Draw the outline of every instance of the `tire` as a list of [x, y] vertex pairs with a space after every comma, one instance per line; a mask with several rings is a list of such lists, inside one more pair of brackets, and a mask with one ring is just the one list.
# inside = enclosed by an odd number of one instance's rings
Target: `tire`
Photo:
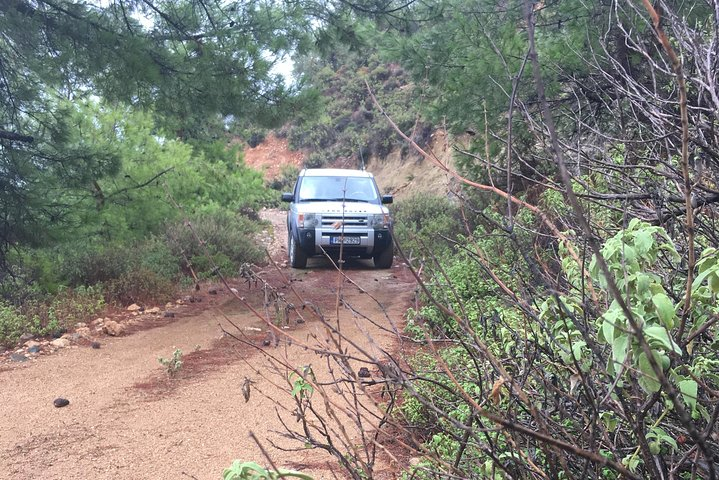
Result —
[[301, 269], [306, 267], [307, 261], [308, 256], [299, 246], [295, 240], [294, 235], [290, 234], [288, 240], [288, 250], [289, 262], [292, 268], [297, 268]]
[[393, 250], [392, 245], [383, 251], [375, 254], [373, 258], [375, 267], [379, 269], [387, 269], [391, 267], [393, 262]]

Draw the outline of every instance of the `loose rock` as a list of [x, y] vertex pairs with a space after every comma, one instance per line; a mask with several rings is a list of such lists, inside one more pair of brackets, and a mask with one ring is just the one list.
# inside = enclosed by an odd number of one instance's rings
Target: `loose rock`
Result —
[[67, 333], [63, 335], [62, 335], [61, 339], [65, 339], [70, 341], [71, 342], [75, 342], [79, 341], [82, 337], [79, 333], [75, 332], [76, 333]]
[[358, 377], [363, 378], [367, 378], [371, 377], [370, 371], [369, 371], [367, 367], [361, 367], [358, 373]]
[[65, 406], [69, 405], [70, 401], [66, 399], [61, 397], [57, 397], [53, 402], [53, 405], [57, 408], [65, 407]]
[[211, 288], [208, 290], [208, 294], [213, 295], [217, 295], [218, 293], [218, 292], [217, 288]]
[[24, 333], [19, 337], [19, 341], [22, 343], [26, 342], [30, 340], [34, 339], [34, 335], [29, 333]]
[[33, 340], [29, 340], [24, 343], [25, 347], [27, 347], [28, 349], [42, 345], [38, 342]]
[[77, 328], [75, 333], [81, 337], [85, 338], [89, 338], [91, 333], [90, 328], [85, 326], [83, 327]]
[[100, 342], [94, 341], [91, 343], [91, 347], [94, 349], [99, 349], [101, 346]]
[[32, 354], [37, 353], [39, 353], [41, 349], [40, 344], [29, 347], [27, 351]]
[[131, 311], [132, 312], [137, 311], [141, 311], [142, 309], [143, 308], [136, 304], [133, 304], [127, 307], [127, 311]]
[[106, 321], [103, 327], [103, 331], [107, 334], [111, 336], [119, 336], [125, 333], [125, 327], [117, 322], [112, 320], [111, 320], [107, 322]]
[[26, 355], [15, 353], [14, 353], [10, 355], [10, 359], [11, 361], [20, 362], [24, 362], [28, 360], [28, 357], [24, 356]]
[[57, 348], [63, 348], [68, 347], [71, 343], [70, 339], [64, 338], [58, 338], [50, 342], [50, 346], [51, 345]]
[[167, 318], [173, 318], [175, 317], [175, 313], [170, 311], [165, 311], [164, 313], [164, 317]]

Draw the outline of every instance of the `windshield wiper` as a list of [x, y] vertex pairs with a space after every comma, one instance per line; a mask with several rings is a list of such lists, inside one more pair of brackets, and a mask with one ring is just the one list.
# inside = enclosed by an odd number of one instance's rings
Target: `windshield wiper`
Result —
[[330, 200], [331, 201], [335, 201], [354, 202], [359, 202], [370, 203], [370, 201], [365, 199], [347, 198], [335, 198]]

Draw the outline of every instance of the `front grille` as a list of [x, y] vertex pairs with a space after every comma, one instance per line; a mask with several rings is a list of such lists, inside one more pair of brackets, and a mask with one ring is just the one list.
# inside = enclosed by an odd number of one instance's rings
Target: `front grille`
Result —
[[345, 215], [344, 217], [341, 215], [322, 215], [322, 227], [333, 228], [337, 230], [341, 230], [343, 226], [346, 227], [366, 227], [368, 223], [367, 220], [367, 216], [357, 215]]

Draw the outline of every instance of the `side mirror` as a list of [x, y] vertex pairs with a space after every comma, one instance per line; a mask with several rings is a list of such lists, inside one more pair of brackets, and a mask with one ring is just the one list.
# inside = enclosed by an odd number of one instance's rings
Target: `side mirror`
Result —
[[291, 202], [294, 200], [294, 196], [293, 193], [285, 192], [282, 194], [281, 200], [284, 202]]
[[383, 195], [382, 198], [381, 203], [384, 204], [392, 204], [393, 202], [393, 196], [391, 195]]

